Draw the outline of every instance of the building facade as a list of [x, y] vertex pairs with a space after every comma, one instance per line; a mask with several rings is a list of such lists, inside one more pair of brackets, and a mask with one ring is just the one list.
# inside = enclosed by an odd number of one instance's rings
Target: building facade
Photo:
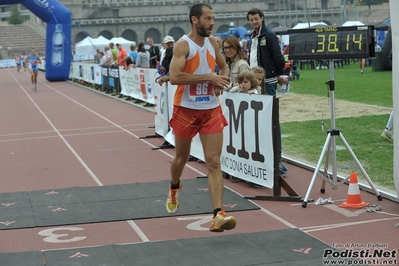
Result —
[[204, 3], [212, 6], [216, 16], [216, 26], [213, 33], [220, 33], [227, 32], [231, 24], [237, 27], [242, 26], [250, 31], [251, 27], [246, 18], [246, 13], [250, 8], [257, 7], [265, 13], [265, 22], [270, 27], [284, 26], [290, 27], [299, 22], [306, 22], [308, 18], [312, 21], [324, 21], [329, 24], [340, 24], [345, 15], [344, 0], [226, 0], [205, 0], [201, 1], [189, 0], [184, 1], [166, 0], [59, 0], [73, 12], [73, 42], [78, 42], [87, 36], [96, 37], [101, 35], [109, 39], [117, 35], [136, 42], [145, 41], [147, 37], [152, 37], [156, 43], [160, 43], [165, 35], [170, 35], [177, 39], [189, 32], [191, 28], [188, 15], [190, 7], [197, 3]]

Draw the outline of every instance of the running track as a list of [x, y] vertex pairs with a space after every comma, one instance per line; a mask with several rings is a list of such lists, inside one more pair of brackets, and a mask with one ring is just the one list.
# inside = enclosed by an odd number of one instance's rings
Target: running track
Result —
[[[154, 135], [152, 111], [68, 82], [46, 82], [43, 72], [39, 73], [38, 92], [31, 91], [29, 72], [17, 73], [16, 68], [0, 69], [0, 172], [0, 193], [9, 192], [67, 188], [77, 186], [101, 186], [139, 182], [151, 182], [169, 179], [169, 167], [175, 149], [150, 150], [163, 144], [163, 138], [138, 139], [143, 136]], [[367, 212], [363, 210], [341, 209], [336, 206], [346, 200], [347, 185], [340, 186], [336, 191], [326, 186], [326, 194], [319, 194], [321, 180], [317, 179], [310, 198], [331, 197], [336, 203], [327, 205], [315, 205], [310, 202], [305, 210], [300, 203], [271, 201], [255, 201], [262, 209], [253, 211], [236, 212], [237, 228], [219, 235], [207, 232], [208, 224], [202, 224], [194, 228], [187, 226], [204, 216], [174, 217], [77, 225], [80, 231], [66, 231], [63, 238], [72, 241], [45, 241], [40, 232], [58, 227], [46, 227], [0, 231], [0, 253], [42, 250], [55, 250], [125, 243], [153, 242], [163, 240], [204, 237], [251, 232], [259, 232], [293, 228], [297, 228], [330, 245], [337, 243], [386, 243], [389, 249], [399, 249], [399, 228], [394, 227], [399, 221], [399, 215], [398, 204], [386, 199], [378, 201], [375, 195], [361, 191], [363, 201], [381, 205], [383, 213]], [[293, 165], [288, 165], [289, 170], [286, 179], [299, 195], [304, 196], [313, 173]], [[272, 190], [252, 188], [243, 182], [235, 183], [225, 179], [225, 186], [241, 195], [272, 195]], [[206, 175], [205, 164], [189, 162], [183, 173], [183, 180]]]

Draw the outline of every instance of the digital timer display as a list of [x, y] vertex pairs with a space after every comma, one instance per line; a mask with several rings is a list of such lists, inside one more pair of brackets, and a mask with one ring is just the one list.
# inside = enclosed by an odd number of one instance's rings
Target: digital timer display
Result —
[[292, 60], [315, 59], [342, 59], [367, 58], [375, 56], [374, 47], [374, 26], [351, 26], [349, 27], [322, 27], [292, 30], [288, 30], [289, 38], [289, 59]]

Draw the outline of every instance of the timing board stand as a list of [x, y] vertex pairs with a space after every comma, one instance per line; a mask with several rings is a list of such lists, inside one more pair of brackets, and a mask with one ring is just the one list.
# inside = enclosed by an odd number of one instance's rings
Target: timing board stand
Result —
[[[279, 136], [280, 132], [279, 117], [279, 99], [275, 96], [273, 100], [272, 121], [272, 132], [273, 142], [274, 164], [274, 173], [273, 196], [265, 195], [245, 196], [246, 199], [274, 201], [281, 201], [300, 202], [302, 201], [302, 197], [298, 195], [292, 187], [288, 183], [280, 173], [279, 168], [279, 163], [281, 158], [280, 151], [280, 142], [281, 140]], [[281, 195], [281, 189], [282, 189], [289, 195]]]
[[[320, 191], [321, 193], [325, 193], [325, 184], [328, 182], [335, 191], [342, 183], [348, 180], [349, 177], [338, 182], [337, 177], [336, 147], [336, 137], [339, 137], [342, 142], [361, 172], [380, 201], [382, 200], [382, 197], [358, 159], [345, 139], [340, 130], [336, 129], [335, 120], [335, 91], [334, 68], [334, 63], [331, 58], [329, 61], [329, 68], [330, 80], [326, 82], [329, 88], [329, 93], [331, 113], [331, 129], [327, 133], [327, 137], [320, 156], [308, 189], [302, 204], [302, 208], [306, 208], [309, 196], [317, 176], [319, 176], [323, 179]], [[330, 157], [330, 153], [331, 155], [332, 176], [328, 171]], [[325, 155], [326, 159], [324, 171], [321, 171], [321, 165]]]

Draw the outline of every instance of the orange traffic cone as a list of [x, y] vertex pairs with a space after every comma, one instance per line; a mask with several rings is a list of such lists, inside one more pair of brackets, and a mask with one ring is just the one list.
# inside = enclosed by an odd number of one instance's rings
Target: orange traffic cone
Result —
[[338, 207], [345, 208], [356, 208], [360, 209], [370, 204], [366, 202], [363, 202], [361, 198], [360, 193], [358, 182], [357, 175], [354, 171], [350, 176], [350, 181], [348, 191], [347, 200]]

